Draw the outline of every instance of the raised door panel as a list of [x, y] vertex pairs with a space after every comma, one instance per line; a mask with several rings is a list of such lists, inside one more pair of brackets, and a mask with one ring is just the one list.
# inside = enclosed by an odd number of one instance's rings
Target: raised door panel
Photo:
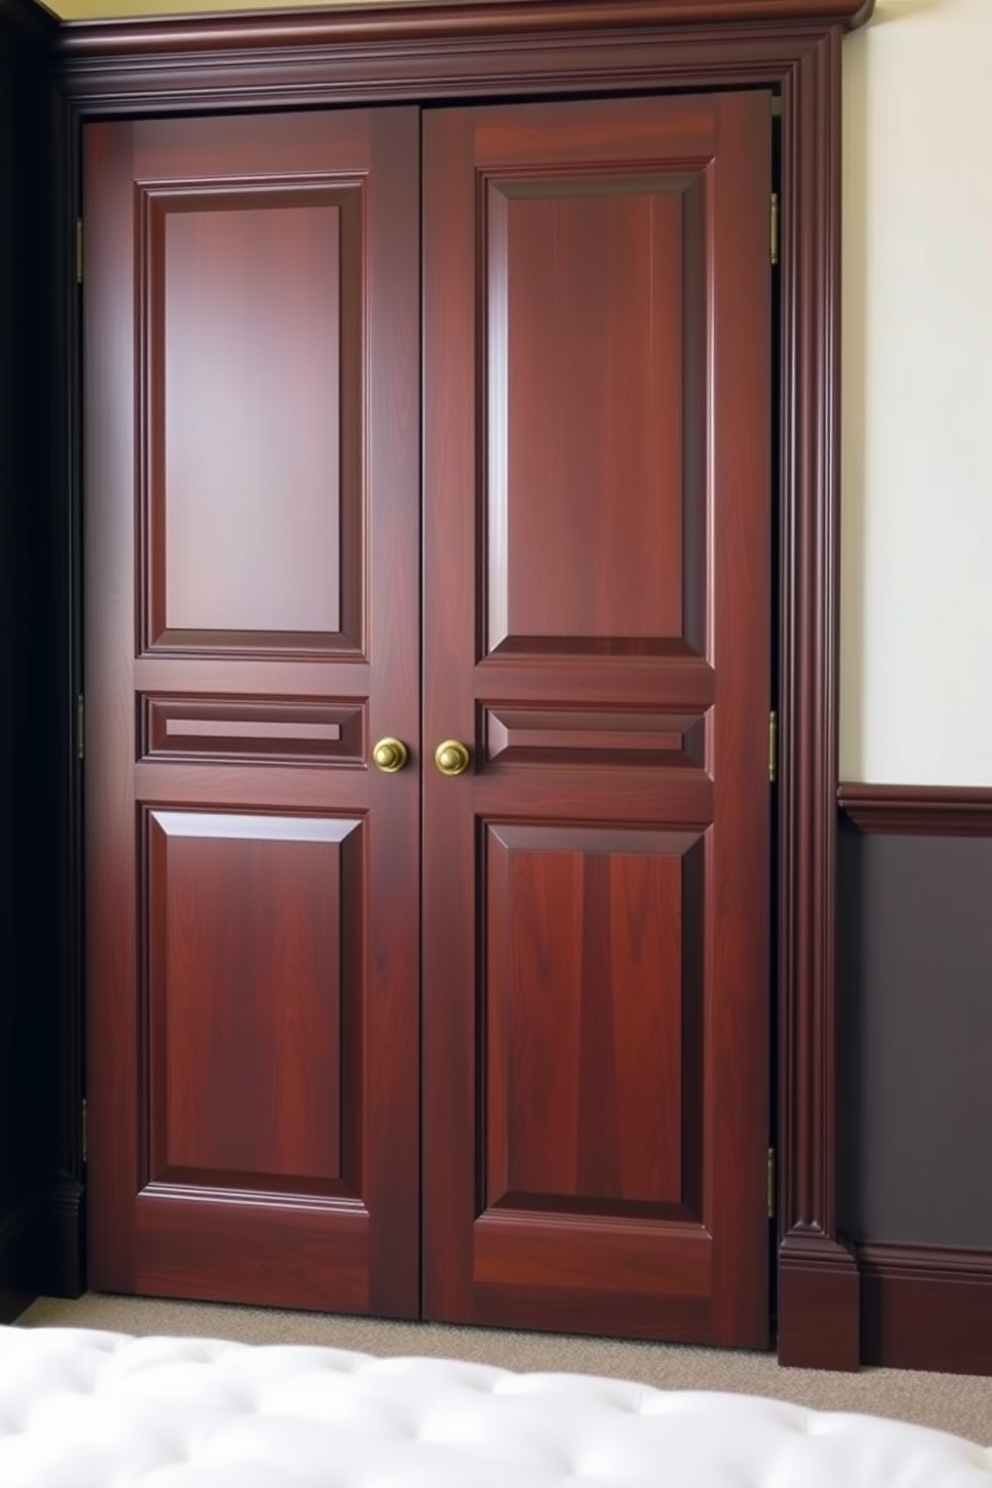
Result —
[[425, 118], [425, 744], [456, 737], [470, 745], [471, 767], [459, 777], [425, 774], [425, 1307], [431, 1317], [757, 1345], [767, 1341], [765, 1158], [768, 1136], [769, 957], [770, 397], [770, 99], [761, 94], [440, 111]]
[[419, 768], [382, 776], [367, 765], [377, 735], [419, 739], [417, 114], [389, 111], [94, 125], [85, 130], [87, 430], [87, 796], [91, 1281], [106, 1288], [410, 1315], [418, 1311]]

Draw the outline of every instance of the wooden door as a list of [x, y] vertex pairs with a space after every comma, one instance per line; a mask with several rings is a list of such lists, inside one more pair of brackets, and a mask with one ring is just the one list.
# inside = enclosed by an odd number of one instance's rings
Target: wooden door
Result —
[[[91, 1284], [98, 1288], [412, 1316], [419, 1308], [419, 629], [419, 129], [415, 110], [98, 124], [85, 130], [86, 740]], [[373, 740], [397, 735], [412, 751], [406, 770], [387, 775], [368, 766]]]
[[[740, 95], [439, 110], [425, 118], [425, 850], [425, 1311], [431, 1318], [759, 1346], [768, 1338], [766, 1180], [769, 1060], [770, 294], [770, 98]], [[435, 746], [448, 738], [470, 746], [470, 768], [450, 777], [428, 763]]]

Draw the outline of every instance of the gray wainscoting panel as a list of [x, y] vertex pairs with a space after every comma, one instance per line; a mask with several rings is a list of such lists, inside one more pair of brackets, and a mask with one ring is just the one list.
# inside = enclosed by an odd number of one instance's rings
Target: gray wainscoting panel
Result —
[[844, 1230], [853, 1240], [992, 1249], [992, 837], [863, 834], [847, 824], [841, 827], [839, 859], [839, 1219]]

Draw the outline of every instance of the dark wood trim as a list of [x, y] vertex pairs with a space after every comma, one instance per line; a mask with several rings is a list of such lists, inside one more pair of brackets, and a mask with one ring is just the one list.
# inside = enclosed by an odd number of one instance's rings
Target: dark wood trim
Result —
[[992, 1252], [988, 1252], [872, 1243], [859, 1246], [863, 1299], [862, 1362], [889, 1367], [992, 1376]]
[[278, 51], [389, 43], [424, 47], [458, 38], [522, 37], [533, 34], [652, 27], [681, 28], [694, 33], [720, 26], [799, 23], [820, 28], [837, 25], [851, 30], [867, 22], [874, 10], [876, 0], [392, 0], [387, 4], [362, 4], [355, 0], [350, 4], [310, 11], [241, 13], [62, 23], [62, 50], [68, 57], [121, 58], [128, 64], [141, 57], [208, 54], [223, 49], [229, 57], [261, 48]]
[[485, 96], [725, 85], [779, 86], [812, 40], [865, 20], [872, 7], [850, 0], [639, 0], [618, 4], [603, 0], [504, 0], [451, 3], [342, 7], [329, 11], [63, 24], [56, 39], [61, 86], [84, 113], [110, 115], [238, 107], [256, 109]]
[[992, 836], [992, 787], [954, 787], [853, 784], [843, 783], [838, 789], [838, 804], [845, 817], [862, 832], [927, 836], [960, 836], [967, 835]]
[[840, 269], [840, 35], [835, 29], [803, 57], [783, 87], [782, 178], [783, 226], [782, 314], [780, 684], [779, 1122], [780, 1234], [778, 1313], [779, 1359], [787, 1364], [854, 1369], [858, 1363], [858, 1284], [856, 1263], [836, 1235], [836, 813], [835, 804], [838, 676], [839, 328], [837, 309]]
[[37, 1294], [30, 1258], [33, 1254], [37, 1221], [35, 1202], [26, 1200], [0, 1212], [0, 1324], [9, 1323], [27, 1307]]
[[0, 1215], [0, 1323], [12, 1321], [38, 1294], [78, 1298], [84, 1289], [84, 1191], [81, 1182], [66, 1179], [54, 1182], [30, 1195]]
[[35, 1278], [37, 1290], [49, 1295], [77, 1298], [85, 1289], [85, 1196], [83, 1183], [77, 1179], [65, 1178], [51, 1182], [39, 1196], [37, 1201]]
[[856, 1371], [860, 1362], [860, 1278], [857, 1258], [850, 1248], [829, 1236], [792, 1234], [785, 1236], [780, 1253], [778, 1304], [778, 1361], [783, 1366], [820, 1368], [841, 1371]]
[[[672, 88], [766, 87], [781, 94], [782, 165], [779, 652], [776, 684], [780, 722], [779, 846], [779, 981], [780, 1347], [789, 1363], [856, 1367], [858, 1354], [857, 1263], [836, 1235], [835, 924], [838, 536], [840, 50], [843, 27], [866, 19], [872, 7], [850, 0], [518, 0], [489, 4], [456, 3], [350, 7], [331, 12], [67, 25], [59, 31], [57, 64], [74, 138], [88, 117], [395, 101], [592, 93]], [[76, 401], [69, 391], [66, 427]]]

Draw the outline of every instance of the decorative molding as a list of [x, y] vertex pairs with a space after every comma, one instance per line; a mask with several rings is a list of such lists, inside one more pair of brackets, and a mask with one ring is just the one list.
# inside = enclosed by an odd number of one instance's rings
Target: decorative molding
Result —
[[[66, 25], [58, 34], [56, 64], [66, 107], [65, 159], [76, 159], [79, 127], [87, 118], [361, 103], [368, 106], [398, 100], [599, 94], [626, 89], [765, 87], [781, 94], [780, 376], [778, 670], [775, 686], [779, 716], [778, 861], [780, 1090], [778, 1104], [781, 1235], [780, 1346], [789, 1362], [853, 1367], [857, 1364], [858, 1274], [855, 1261], [836, 1236], [835, 914], [839, 438], [840, 66], [842, 29], [867, 19], [872, 6], [848, 0], [502, 0], [494, 4], [450, 3], [342, 7], [326, 12]], [[78, 446], [72, 390], [67, 387], [63, 417]], [[66, 212], [78, 193], [77, 181], [65, 192]]]
[[[133, 59], [164, 54], [202, 54], [222, 49], [229, 55], [263, 49], [312, 48], [340, 45], [431, 43], [449, 40], [585, 30], [675, 27], [697, 30], [719, 26], [752, 26], [759, 23], [854, 29], [870, 20], [876, 0], [494, 0], [396, 0], [375, 4], [353, 0], [351, 4], [297, 11], [140, 18], [112, 21], [63, 21], [61, 47], [64, 56]], [[0, 0], [0, 8], [14, 2], [26, 7], [27, 0]]]
[[992, 836], [992, 787], [963, 788], [955, 787], [853, 784], [840, 784], [837, 803], [847, 819], [863, 833], [932, 836]]
[[992, 1252], [874, 1243], [858, 1246], [862, 1278], [862, 1359], [868, 1365], [992, 1376]]
[[851, 0], [612, 0], [500, 0], [453, 3], [335, 7], [330, 10], [63, 24], [55, 40], [62, 91], [90, 114], [131, 115], [137, 112], [290, 107], [485, 96], [666, 87], [781, 84], [809, 43], [866, 19], [872, 8]]
[[780, 549], [782, 574], [780, 604], [779, 1114], [780, 1234], [778, 1313], [779, 1359], [785, 1364], [854, 1369], [858, 1364], [858, 1275], [855, 1260], [837, 1239], [836, 1192], [836, 771], [838, 672], [839, 387], [840, 33], [835, 28], [804, 55], [782, 88], [781, 487]]
[[826, 1237], [795, 1234], [785, 1236], [779, 1255], [777, 1352], [780, 1366], [856, 1371], [861, 1361], [860, 1328], [861, 1290], [857, 1256], [841, 1242]]

